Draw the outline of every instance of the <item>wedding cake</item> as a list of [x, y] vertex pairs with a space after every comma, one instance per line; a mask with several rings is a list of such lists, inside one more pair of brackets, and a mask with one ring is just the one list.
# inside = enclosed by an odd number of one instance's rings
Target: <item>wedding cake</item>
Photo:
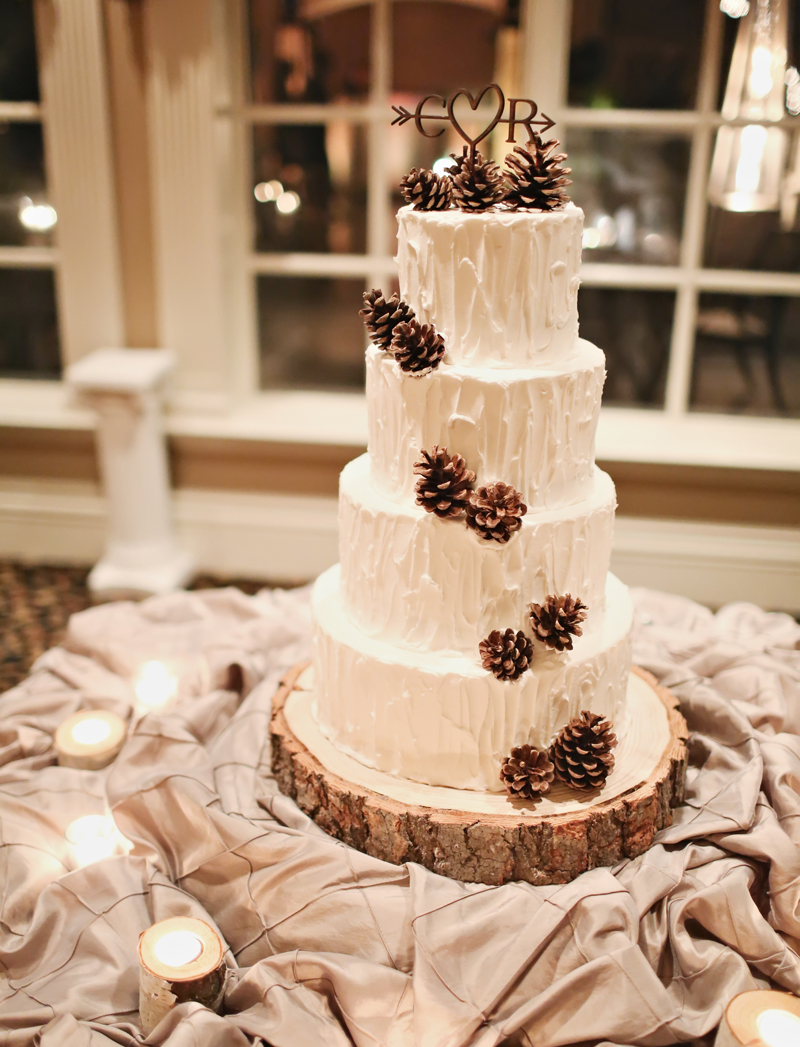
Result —
[[[609, 572], [616, 500], [613, 481], [595, 465], [595, 437], [605, 373], [603, 351], [579, 337], [577, 305], [583, 213], [565, 198], [567, 179], [551, 144], [538, 140], [514, 157], [503, 182], [495, 166], [466, 151], [452, 177], [413, 171], [403, 182], [408, 205], [398, 211], [399, 296], [366, 295], [365, 319], [373, 339], [366, 356], [369, 451], [346, 466], [340, 478], [340, 563], [319, 577], [314, 590], [316, 723], [334, 747], [377, 771], [432, 786], [503, 792], [501, 770], [513, 752], [536, 760], [585, 711], [621, 736], [625, 731], [632, 606], [626, 587]], [[534, 165], [526, 182], [518, 166], [532, 156]], [[543, 189], [532, 201], [524, 190]]]

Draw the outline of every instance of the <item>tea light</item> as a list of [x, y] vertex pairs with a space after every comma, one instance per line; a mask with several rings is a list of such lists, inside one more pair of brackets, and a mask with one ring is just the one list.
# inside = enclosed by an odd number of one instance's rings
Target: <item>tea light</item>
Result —
[[88, 710], [76, 713], [64, 720], [56, 731], [55, 740], [58, 762], [62, 766], [91, 770], [99, 770], [111, 763], [117, 756], [125, 740], [127, 729], [124, 720], [114, 713], [103, 710]]
[[193, 918], [177, 917], [160, 921], [143, 932], [139, 941], [140, 980], [139, 1009], [143, 1032], [147, 1036], [155, 1027], [178, 1003], [193, 1001], [217, 1011], [221, 1006], [225, 983], [224, 948], [219, 936], [206, 922]]
[[755, 990], [738, 994], [728, 1005], [716, 1038], [716, 1047], [798, 1047], [800, 1043], [800, 999], [788, 993], [766, 990]]
[[139, 704], [143, 711], [157, 708], [166, 704], [177, 694], [178, 686], [178, 677], [162, 662], [154, 660], [146, 662], [140, 667], [135, 684], [135, 691]]
[[94, 815], [85, 815], [74, 820], [67, 828], [65, 836], [70, 848], [74, 862], [77, 867], [83, 867], [113, 855], [117, 852], [119, 840], [114, 821], [110, 816]]

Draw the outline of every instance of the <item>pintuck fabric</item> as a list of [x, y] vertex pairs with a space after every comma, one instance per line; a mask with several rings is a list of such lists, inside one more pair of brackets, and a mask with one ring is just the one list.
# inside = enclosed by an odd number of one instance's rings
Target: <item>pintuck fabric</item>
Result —
[[[285, 670], [311, 655], [308, 591], [266, 591], [252, 598], [226, 589], [100, 607], [72, 616], [65, 644], [43, 655], [27, 680], [0, 699], [0, 1043], [13, 1047], [98, 1047], [139, 1044], [137, 941], [153, 921], [176, 915], [198, 916], [215, 926], [227, 945], [228, 978], [223, 1016], [189, 1003], [177, 1007], [144, 1041], [169, 1047], [326, 1046], [487, 1047], [504, 1043], [544, 1047], [588, 1041], [661, 1046], [703, 1035], [716, 1025], [727, 1002], [741, 990], [772, 986], [800, 994], [800, 626], [790, 618], [738, 603], [715, 614], [686, 600], [649, 591], [636, 591], [635, 660], [678, 695], [691, 732], [687, 801], [648, 853], [611, 869], [596, 869], [561, 887], [465, 885], [411, 864], [394, 867], [330, 839], [277, 789], [270, 774], [269, 717], [271, 699]], [[100, 773], [57, 767], [52, 736], [63, 718], [81, 708], [105, 708], [131, 718], [134, 676], [143, 661], [171, 660], [181, 674], [179, 695], [166, 712], [137, 718], [116, 763]], [[109, 806], [131, 853], [72, 870], [64, 836], [69, 821]]]

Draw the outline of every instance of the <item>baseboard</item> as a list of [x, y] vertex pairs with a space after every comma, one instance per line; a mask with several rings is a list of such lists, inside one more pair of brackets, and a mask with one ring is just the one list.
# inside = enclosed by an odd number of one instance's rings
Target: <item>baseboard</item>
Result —
[[[800, 613], [800, 529], [775, 528], [618, 517], [612, 568], [625, 582], [675, 592], [715, 607], [734, 600], [748, 600], [765, 607]], [[175, 492], [174, 513], [180, 543], [194, 554], [199, 570], [279, 581], [300, 581], [314, 577], [337, 559], [337, 510], [336, 499], [184, 489]], [[105, 501], [95, 485], [74, 481], [0, 479], [0, 557], [85, 564], [95, 563], [104, 548]]]

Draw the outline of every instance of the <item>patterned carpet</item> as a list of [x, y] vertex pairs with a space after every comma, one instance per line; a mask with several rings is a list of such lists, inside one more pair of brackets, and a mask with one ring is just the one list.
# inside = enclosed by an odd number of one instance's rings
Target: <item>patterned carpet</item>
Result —
[[[60, 643], [70, 615], [90, 606], [91, 600], [85, 583], [90, 569], [49, 565], [32, 565], [0, 560], [0, 693], [16, 685], [28, 672], [35, 659], [51, 647]], [[217, 588], [232, 585], [252, 595], [268, 583], [251, 579], [225, 578], [202, 574], [196, 577], [190, 587], [194, 589]]]

